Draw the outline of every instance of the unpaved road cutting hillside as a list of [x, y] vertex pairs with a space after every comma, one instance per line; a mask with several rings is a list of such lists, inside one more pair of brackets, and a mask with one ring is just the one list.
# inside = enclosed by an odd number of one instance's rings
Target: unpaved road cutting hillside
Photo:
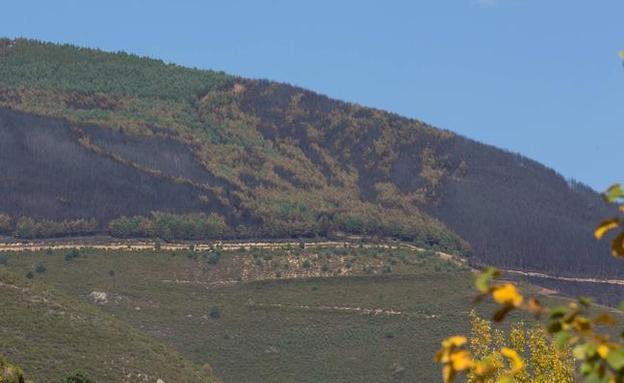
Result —
[[[223, 242], [219, 241], [196, 243], [166, 242], [156, 245], [154, 241], [116, 241], [104, 243], [98, 242], [80, 241], [78, 242], [28, 242], [0, 243], [0, 252], [42, 251], [46, 250], [79, 249], [86, 248], [106, 250], [128, 251], [147, 250], [155, 250], [158, 245], [161, 250], [168, 251], [182, 250], [207, 251], [217, 248], [224, 251], [232, 251], [242, 249], [266, 249], [273, 250], [301, 246], [301, 241], [269, 241]], [[315, 241], [305, 242], [305, 248], [357, 247], [366, 248], [407, 249], [412, 251], [421, 252], [427, 250], [407, 243], [397, 242], [375, 243], [359, 243], [354, 241], [346, 240], [344, 241]], [[464, 265], [466, 260], [453, 255], [441, 252], [436, 252], [437, 255], [446, 260], [453, 261]]]
[[[0, 252], [45, 251], [45, 250], [80, 249], [86, 248], [106, 250], [125, 251], [155, 250], [156, 246], [155, 242], [141, 241], [129, 241], [91, 242], [85, 240], [74, 242], [26, 242], [0, 243]], [[253, 241], [229, 242], [215, 241], [198, 243], [166, 242], [159, 245], [161, 250], [168, 251], [183, 250], [206, 251], [216, 248], [223, 251], [233, 251], [241, 249], [268, 249], [272, 250], [300, 246], [300, 241]], [[412, 244], [401, 242], [369, 243], [361, 243], [349, 240], [341, 241], [315, 241], [305, 242], [305, 248], [357, 247], [393, 249], [406, 249], [417, 252], [427, 251]], [[569, 282], [615, 285], [624, 285], [624, 279], [607, 279], [580, 277], [572, 277], [560, 276], [539, 272], [514, 269], [501, 269], [504, 273], [529, 277], [555, 280]], [[466, 260], [458, 256], [442, 252], [436, 250], [435, 254], [441, 258], [455, 263], [459, 265], [468, 266]]]

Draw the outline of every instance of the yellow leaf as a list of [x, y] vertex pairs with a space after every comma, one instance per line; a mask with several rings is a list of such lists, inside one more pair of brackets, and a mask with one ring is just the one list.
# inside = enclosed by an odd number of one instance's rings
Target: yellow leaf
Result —
[[528, 300], [527, 304], [528, 306], [528, 310], [537, 315], [541, 314], [543, 310], [542, 306], [536, 298], [533, 297]]
[[619, 55], [622, 60], [624, 60], [624, 50], [623, 50], [619, 52]]
[[578, 315], [574, 317], [572, 322], [577, 331], [582, 332], [586, 332], [590, 330], [591, 330], [591, 324], [589, 320], [582, 316]]
[[518, 307], [523, 301], [523, 297], [519, 293], [515, 286], [511, 283], [506, 283], [505, 285], [499, 286], [494, 289], [493, 296], [494, 300], [499, 304], [510, 305], [514, 307]]
[[442, 349], [438, 351], [435, 356], [435, 361], [443, 363], [448, 363], [450, 359], [449, 355], [449, 351], [446, 349]]
[[594, 322], [597, 323], [606, 325], [611, 326], [616, 324], [616, 320], [613, 316], [606, 312], [602, 312], [594, 318]]
[[617, 228], [619, 225], [619, 220], [614, 218], [613, 219], [609, 219], [605, 220], [602, 222], [600, 224], [596, 229], [594, 233], [596, 239], [601, 239], [605, 234], [607, 232], [610, 230]]
[[504, 346], [501, 350], [501, 354], [508, 359], [511, 365], [512, 371], [512, 373], [516, 373], [520, 371], [524, 368], [524, 362], [517, 352], [515, 350], [505, 347]]
[[624, 257], [624, 231], [617, 236], [613, 239], [612, 244], [612, 254], [617, 257]]
[[485, 377], [490, 375], [493, 374], [496, 369], [494, 365], [491, 363], [482, 361], [482, 362], [475, 363], [473, 369], [473, 373], [477, 376], [481, 377]]
[[610, 350], [610, 348], [606, 345], [602, 344], [600, 345], [599, 345], [597, 349], [597, 353], [599, 354], [602, 359], [606, 359], [607, 356]]
[[459, 351], [455, 352], [451, 355], [451, 362], [452, 368], [456, 371], [462, 371], [470, 368], [473, 364], [472, 360], [468, 351], [464, 350]]
[[463, 336], [452, 336], [450, 337], [445, 339], [442, 343], [443, 348], [447, 348], [446, 349], [454, 347], [459, 347], [466, 343], [467, 342], [467, 338]]

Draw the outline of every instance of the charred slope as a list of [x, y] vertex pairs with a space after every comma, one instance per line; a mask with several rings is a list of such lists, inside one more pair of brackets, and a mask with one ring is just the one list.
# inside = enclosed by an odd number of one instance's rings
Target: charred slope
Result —
[[[125, 162], [113, 156], [85, 148], [79, 141], [83, 137], [82, 132], [63, 120], [34, 116], [0, 108], [0, 200], [0, 211], [16, 216], [53, 219], [80, 218], [95, 218], [102, 222], [124, 215], [146, 214], [154, 210], [175, 212], [210, 211], [224, 211], [218, 203], [205, 203], [198, 197], [207, 192], [187, 183], [177, 183], [164, 175], [148, 172], [131, 162]], [[114, 144], [126, 142], [123, 149], [132, 152], [139, 164], [160, 165], [166, 170], [177, 170], [182, 174], [188, 173], [198, 178], [210, 176], [193, 161], [189, 151], [175, 142], [159, 139], [144, 138], [139, 142], [113, 130], [104, 130], [91, 126], [86, 129], [115, 149]]]
[[0, 105], [10, 109], [0, 109], [0, 164], [3, 168], [0, 190], [0, 212], [46, 218], [95, 217], [103, 221], [123, 215], [147, 214], [154, 210], [174, 212], [215, 212], [226, 218], [231, 236], [330, 236], [338, 232], [388, 236], [471, 254], [473, 262], [546, 271], [556, 274], [624, 276], [624, 269], [608, 256], [606, 244], [596, 242], [591, 235], [594, 225], [609, 213], [597, 193], [582, 185], [571, 183], [552, 170], [530, 160], [391, 113], [339, 101], [290, 85], [233, 77], [220, 73], [190, 69], [121, 53], [116, 54], [25, 40], [0, 40]]
[[[310, 147], [305, 127], [314, 126], [322, 130], [324, 139], [317, 147], [328, 152], [343, 165], [357, 168], [359, 193], [378, 205], [387, 203], [387, 197], [376, 185], [391, 184], [395, 194], [401, 196], [418, 195], [423, 197], [412, 201], [419, 208], [437, 219], [471, 244], [472, 263], [530, 270], [547, 270], [560, 275], [578, 275], [590, 273], [595, 276], [624, 276], [622, 263], [610, 257], [608, 243], [595, 241], [592, 230], [600, 220], [614, 213], [596, 192], [582, 184], [564, 179], [560, 174], [528, 158], [456, 135], [434, 134], [420, 123], [412, 130], [419, 132], [415, 138], [405, 135], [404, 128], [416, 122], [391, 114], [383, 114], [385, 121], [379, 122], [380, 111], [364, 108], [352, 113], [353, 106], [283, 84], [274, 99], [264, 96], [273, 84], [259, 82], [248, 87], [250, 95], [242, 100], [243, 109], [259, 118], [260, 129], [267, 139], [277, 140], [286, 138], [296, 140], [304, 152], [312, 152], [310, 158], [316, 157]], [[333, 130], [330, 116], [339, 113], [349, 114], [358, 130], [349, 140], [347, 131], [353, 127], [345, 122]], [[389, 151], [373, 151], [389, 130], [396, 142], [389, 145]], [[298, 96], [300, 112], [296, 119], [288, 118], [289, 101]]]
[[624, 275], [624, 265], [611, 257], [608, 242], [597, 242], [593, 236], [593, 229], [600, 220], [614, 213], [596, 192], [581, 184], [566, 180], [554, 171], [532, 160], [460, 137], [455, 137], [447, 142], [443, 150], [466, 164], [466, 172], [460, 177], [448, 177], [444, 180], [440, 201], [428, 207], [428, 211], [443, 221], [456, 232], [472, 244], [477, 263], [498, 265], [526, 270], [548, 270], [559, 275], [591, 274], [595, 276]]

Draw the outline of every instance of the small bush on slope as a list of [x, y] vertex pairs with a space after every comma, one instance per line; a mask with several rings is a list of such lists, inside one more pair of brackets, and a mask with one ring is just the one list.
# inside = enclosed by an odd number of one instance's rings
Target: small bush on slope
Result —
[[23, 370], [19, 367], [15, 365], [10, 363], [0, 356], [0, 382], [5, 383], [23, 383], [32, 382], [25, 378]]

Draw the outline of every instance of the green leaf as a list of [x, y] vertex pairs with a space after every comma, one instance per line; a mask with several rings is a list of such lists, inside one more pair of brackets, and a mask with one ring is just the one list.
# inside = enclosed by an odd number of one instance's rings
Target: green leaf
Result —
[[603, 195], [603, 196], [607, 202], [612, 203], [620, 199], [624, 198], [624, 190], [623, 190], [621, 185], [619, 184], [613, 184]]
[[476, 288], [482, 293], [486, 293], [489, 291], [490, 285], [491, 280], [501, 275], [498, 269], [492, 267], [488, 267], [487, 269], [478, 274], [475, 283]]
[[552, 308], [550, 312], [550, 318], [555, 319], [561, 318], [567, 314], [569, 309], [565, 306], [557, 306], [553, 308]]
[[557, 332], [554, 336], [554, 341], [556, 345], [558, 348], [563, 349], [570, 339], [571, 339], [572, 335], [566, 331], [559, 331], [561, 332]]
[[580, 360], [591, 359], [595, 354], [596, 356], [597, 348], [594, 343], [587, 343], [583, 344], [580, 344], [574, 347], [573, 352], [574, 357], [578, 360]]
[[608, 383], [609, 381], [609, 377], [605, 374], [600, 374], [599, 371], [594, 371], [585, 377], [585, 383]]
[[578, 345], [573, 348], [573, 354], [574, 358], [580, 361], [586, 359], [586, 356], [585, 349], [584, 345]]
[[593, 362], [587, 361], [586, 361], [581, 364], [580, 371], [583, 376], [585, 376], [589, 374], [593, 371], [596, 370], [596, 366]]
[[551, 321], [547, 326], [547, 331], [551, 334], [559, 333], [561, 331], [562, 327], [561, 323], [559, 321], [555, 320], [556, 321]]
[[593, 300], [593, 298], [589, 297], [582, 296], [578, 298], [579, 303], [584, 306], [588, 306], [592, 304]]
[[616, 370], [620, 370], [620, 369], [624, 368], [624, 349], [618, 349], [616, 350], [611, 350], [607, 356], [606, 360], [610, 367], [611, 367]]

